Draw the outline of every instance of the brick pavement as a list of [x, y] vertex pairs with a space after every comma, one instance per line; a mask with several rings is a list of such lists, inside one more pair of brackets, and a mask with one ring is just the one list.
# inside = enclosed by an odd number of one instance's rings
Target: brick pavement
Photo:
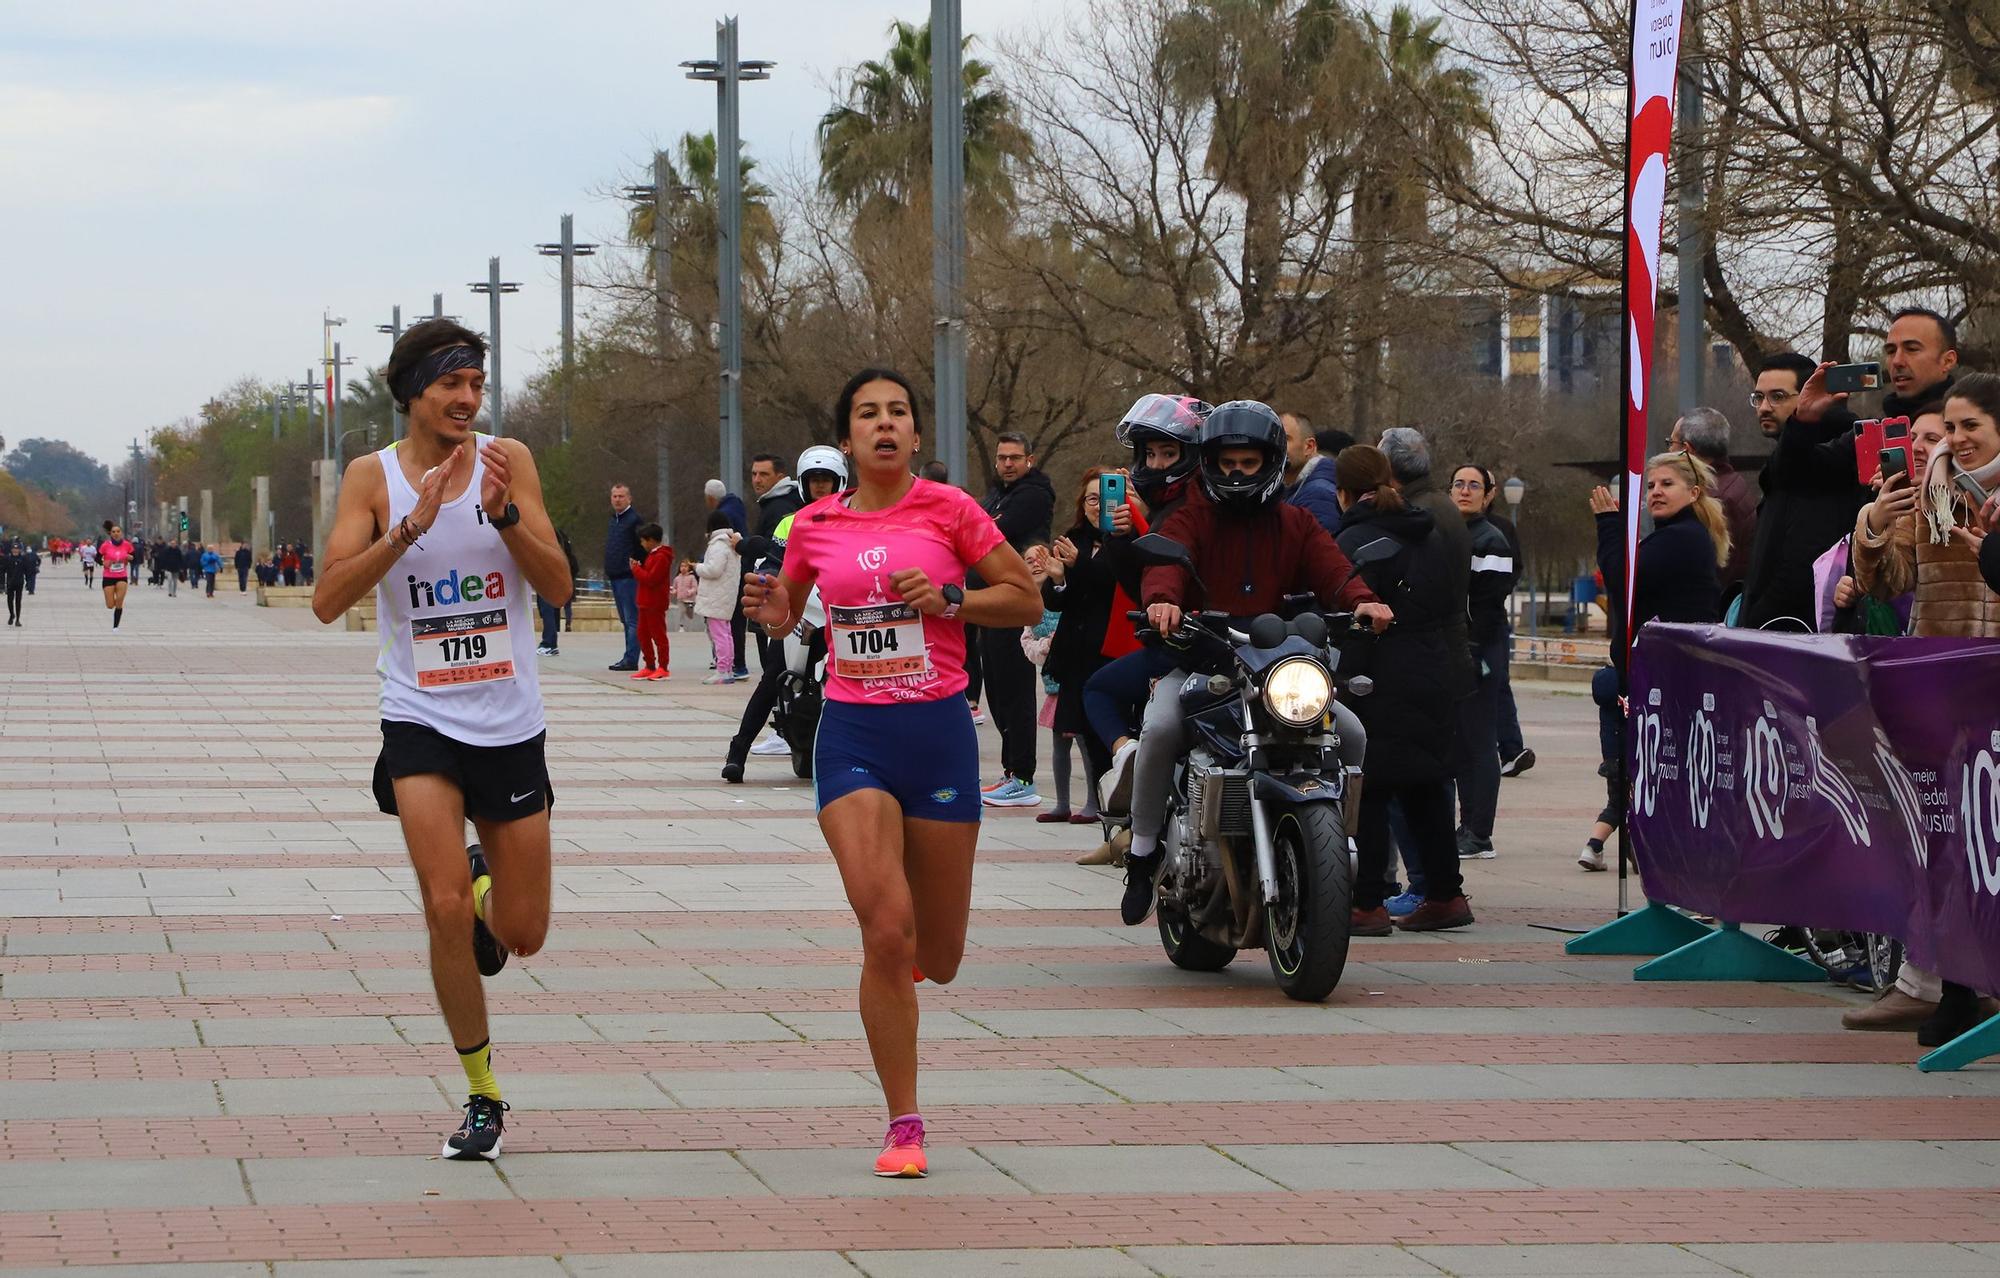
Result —
[[[801, 787], [778, 761], [753, 761], [750, 786], [713, 780], [742, 690], [604, 677], [609, 637], [572, 635], [544, 670], [557, 789], [558, 917], [548, 950], [492, 982], [498, 1066], [519, 1109], [498, 1167], [447, 1165], [432, 1158], [461, 1086], [432, 1006], [411, 880], [393, 823], [374, 814], [364, 787], [375, 749], [371, 637], [317, 629], [305, 614], [138, 589], [123, 632], [109, 634], [98, 598], [46, 571], [26, 627], [0, 638], [0, 1271], [69, 1265], [200, 1273], [433, 1273], [1312, 1274], [2000, 1272], [2000, 1068], [1919, 1076], [1909, 1039], [1842, 1034], [1836, 1014], [1855, 997], [1828, 987], [1634, 984], [1620, 961], [1566, 959], [1554, 927], [1604, 918], [1613, 885], [1570, 866], [1571, 847], [1597, 803], [1589, 704], [1569, 691], [1524, 689], [1522, 711], [1542, 764], [1504, 787], [1499, 860], [1468, 867], [1479, 926], [1459, 935], [1357, 942], [1347, 980], [1324, 1008], [1288, 1004], [1257, 954], [1206, 978], [1172, 970], [1148, 930], [1116, 926], [1113, 877], [1069, 863], [1086, 832], [1003, 813], [986, 826], [967, 964], [957, 986], [924, 989], [926, 1086], [938, 1171], [923, 1184], [885, 1184], [859, 1173], [881, 1123], [852, 997], [856, 941]], [[676, 634], [683, 677], [699, 641]]]

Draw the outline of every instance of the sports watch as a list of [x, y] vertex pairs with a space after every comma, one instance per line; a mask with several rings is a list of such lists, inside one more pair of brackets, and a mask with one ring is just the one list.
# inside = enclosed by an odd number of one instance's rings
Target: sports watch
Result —
[[503, 512], [498, 518], [490, 517], [489, 521], [492, 528], [497, 532], [503, 531], [515, 525], [520, 521], [521, 515], [515, 504], [510, 501], [505, 507]]
[[956, 617], [965, 600], [965, 592], [959, 585], [947, 584], [941, 588], [940, 593], [946, 605], [940, 616], [944, 619], [951, 619]]

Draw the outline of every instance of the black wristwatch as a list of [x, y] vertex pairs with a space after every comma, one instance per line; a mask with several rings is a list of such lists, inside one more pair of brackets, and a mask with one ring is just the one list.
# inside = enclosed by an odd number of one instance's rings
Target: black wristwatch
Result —
[[513, 526], [519, 522], [521, 517], [518, 509], [514, 503], [508, 502], [501, 516], [495, 518], [489, 517], [489, 521], [493, 529], [497, 532], [503, 531]]
[[956, 617], [965, 600], [964, 590], [956, 584], [947, 584], [940, 588], [940, 593], [947, 606], [940, 615], [944, 619], [951, 619]]

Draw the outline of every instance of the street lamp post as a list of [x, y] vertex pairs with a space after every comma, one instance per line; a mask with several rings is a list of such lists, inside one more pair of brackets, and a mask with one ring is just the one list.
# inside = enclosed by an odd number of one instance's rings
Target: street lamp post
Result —
[[520, 291], [518, 282], [501, 281], [500, 259], [496, 256], [489, 258], [489, 275], [487, 281], [467, 285], [473, 293], [488, 295], [489, 310], [491, 369], [486, 385], [492, 408], [493, 435], [497, 438], [505, 435], [501, 372], [501, 295]]
[[333, 440], [341, 432], [342, 403], [345, 397], [340, 388], [343, 368], [356, 362], [352, 357], [342, 358], [340, 342], [334, 342], [332, 349], [332, 356], [326, 361], [328, 368], [327, 387], [331, 413], [326, 425], [327, 447], [323, 455], [332, 459], [335, 455]]
[[561, 327], [560, 441], [567, 444], [570, 431], [570, 387], [574, 356], [574, 314], [573, 310], [574, 262], [575, 257], [595, 255], [598, 245], [575, 243], [573, 235], [573, 215], [566, 213], [561, 216], [560, 242], [552, 244], [537, 244], [538, 254], [560, 258]]
[[741, 487], [743, 476], [741, 401], [741, 240], [743, 223], [739, 102], [739, 83], [768, 79], [773, 61], [738, 59], [738, 21], [732, 16], [717, 25], [717, 58], [682, 62], [690, 79], [715, 82], [718, 91], [717, 170], [719, 200], [718, 221], [718, 281], [720, 308], [720, 466], [723, 482], [734, 490]]
[[966, 248], [964, 213], [964, 148], [961, 0], [931, 0], [932, 163], [935, 408], [938, 453], [954, 482], [968, 482], [966, 339], [963, 296]]
[[[331, 457], [331, 425], [335, 412], [335, 384], [338, 379], [337, 372], [326, 381], [326, 403], [322, 418], [323, 434], [323, 457]], [[336, 348], [331, 339], [331, 329], [346, 324], [346, 318], [332, 316], [329, 310], [323, 309], [322, 326], [322, 350], [321, 363], [324, 367], [334, 356]]]
[[[1526, 561], [1525, 542], [1523, 537], [1521, 575], [1526, 578], [1528, 585], [1528, 623], [1531, 645], [1538, 641], [1539, 635], [1536, 583]], [[1510, 507], [1510, 517], [1514, 520], [1518, 536], [1519, 522], [1519, 509], [1528, 489], [1525, 481], [1516, 476], [1508, 478], [1501, 486], [1502, 495]]]
[[[376, 332], [391, 336], [392, 354], [395, 344], [399, 342], [403, 331], [402, 320], [402, 309], [400, 305], [393, 305], [390, 325], [377, 325]], [[397, 412], [393, 390], [389, 396], [392, 436], [396, 434], [394, 420]]]

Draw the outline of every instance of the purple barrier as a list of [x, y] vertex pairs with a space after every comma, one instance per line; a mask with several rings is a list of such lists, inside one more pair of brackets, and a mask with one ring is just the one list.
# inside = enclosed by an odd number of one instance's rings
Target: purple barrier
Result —
[[1980, 990], [2000, 990], [2000, 641], [1785, 635], [1710, 627], [1653, 624], [1645, 627], [1633, 652], [1629, 745], [1634, 749], [1630, 824], [1634, 855], [1649, 898], [1727, 919], [1868, 931], [1902, 937], [1913, 962]]

